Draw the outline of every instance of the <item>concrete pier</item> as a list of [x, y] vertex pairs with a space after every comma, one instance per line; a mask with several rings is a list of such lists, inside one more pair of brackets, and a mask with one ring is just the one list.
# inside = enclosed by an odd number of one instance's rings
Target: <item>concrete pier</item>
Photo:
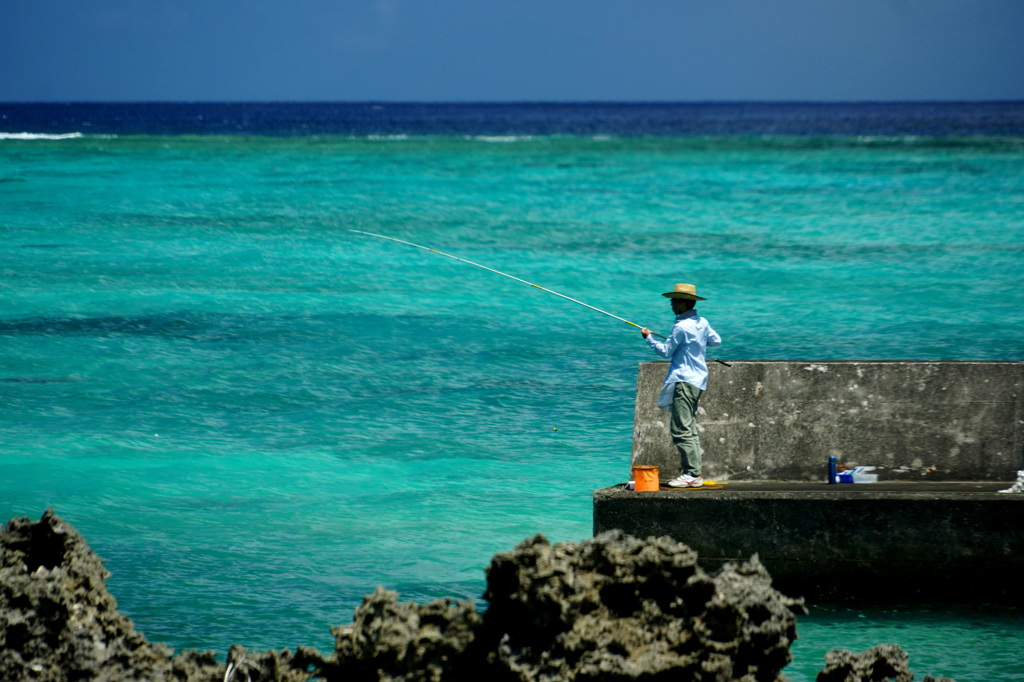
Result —
[[[705, 453], [705, 476], [729, 480], [822, 480], [829, 455], [850, 466], [876, 466], [882, 480], [1013, 480], [1024, 456], [1024, 362], [766, 362], [736, 361], [729, 367], [710, 362], [708, 389], [699, 402], [698, 428]], [[650, 362], [639, 365], [631, 463], [658, 465], [664, 482], [679, 474], [679, 460], [668, 435], [668, 416], [655, 403], [669, 363]]]
[[838, 484], [758, 481], [730, 483], [719, 488], [634, 492], [617, 485], [594, 493], [594, 534], [615, 528], [639, 537], [667, 535], [688, 545], [699, 554], [699, 562], [707, 571], [757, 554], [782, 593], [821, 602], [992, 602], [1024, 605], [1024, 494], [998, 494], [1009, 485], [984, 482]]
[[[594, 534], [617, 528], [637, 537], [668, 535], [697, 551], [702, 565], [710, 569], [757, 554], [782, 592], [814, 601], [977, 602], [983, 600], [1024, 605], [1024, 494], [999, 494], [1014, 482], [1024, 454], [1024, 362], [735, 362], [731, 368], [713, 364], [698, 418], [705, 454], [704, 477], [720, 484], [692, 490], [631, 491], [620, 485], [594, 492]], [[668, 364], [654, 361], [639, 366], [631, 465], [658, 465], [662, 483], [679, 474], [679, 461], [668, 434], [667, 415], [656, 407], [656, 398]], [[846, 466], [876, 466], [877, 483], [827, 485], [827, 460], [830, 455]]]

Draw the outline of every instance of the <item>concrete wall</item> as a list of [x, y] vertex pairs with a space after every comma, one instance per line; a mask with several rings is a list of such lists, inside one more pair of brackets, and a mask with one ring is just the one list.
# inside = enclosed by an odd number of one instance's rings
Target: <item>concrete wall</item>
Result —
[[617, 528], [639, 538], [669, 536], [696, 550], [703, 568], [714, 571], [727, 561], [739, 562], [756, 553], [773, 578], [773, 586], [788, 595], [820, 602], [874, 602], [995, 603], [1024, 604], [1024, 515], [1024, 495], [995, 493], [1007, 485], [984, 482], [952, 483], [897, 482], [893, 483], [829, 485], [822, 483], [737, 482], [720, 489], [676, 490], [637, 493], [619, 486], [594, 492], [594, 534]]
[[[1014, 480], [1024, 455], [1024, 362], [760, 362], [736, 361], [729, 367], [710, 362], [708, 389], [701, 400], [698, 418], [704, 452], [704, 476], [721, 480], [824, 480], [828, 457], [833, 454], [841, 464], [877, 466], [880, 480]], [[663, 482], [679, 474], [679, 460], [668, 435], [668, 415], [656, 407], [657, 395], [667, 370], [667, 362], [648, 362], [639, 366], [635, 412], [632, 464], [658, 464]]]

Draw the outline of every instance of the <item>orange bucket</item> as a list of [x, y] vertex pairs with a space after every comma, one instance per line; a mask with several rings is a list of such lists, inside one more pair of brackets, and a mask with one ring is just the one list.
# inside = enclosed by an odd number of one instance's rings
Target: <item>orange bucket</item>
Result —
[[660, 489], [659, 476], [659, 466], [638, 465], [633, 467], [634, 487], [635, 491], [657, 491]]

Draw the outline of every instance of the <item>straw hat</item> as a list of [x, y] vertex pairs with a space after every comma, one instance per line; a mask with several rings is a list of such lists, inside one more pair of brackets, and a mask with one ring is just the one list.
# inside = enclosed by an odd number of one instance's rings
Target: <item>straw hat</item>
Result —
[[698, 300], [702, 301], [707, 299], [696, 295], [696, 290], [694, 284], [676, 283], [673, 291], [662, 294], [664, 296], [670, 298], [678, 298], [692, 300]]

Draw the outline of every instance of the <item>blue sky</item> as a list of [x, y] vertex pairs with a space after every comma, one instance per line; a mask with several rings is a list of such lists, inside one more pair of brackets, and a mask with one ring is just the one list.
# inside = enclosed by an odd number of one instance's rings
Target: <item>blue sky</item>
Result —
[[1024, 0], [503, 0], [8, 0], [0, 5], [0, 101], [284, 100], [368, 101], [652, 100], [671, 101], [742, 100], [955, 100], [1024, 99]]

